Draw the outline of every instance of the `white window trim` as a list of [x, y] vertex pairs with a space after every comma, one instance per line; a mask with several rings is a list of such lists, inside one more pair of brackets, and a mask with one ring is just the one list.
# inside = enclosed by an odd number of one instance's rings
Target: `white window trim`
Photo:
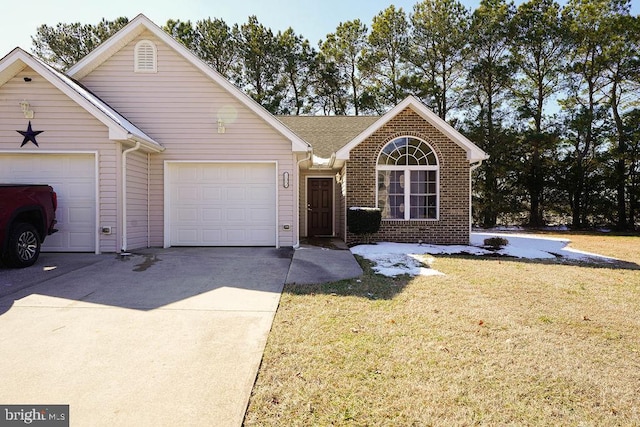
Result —
[[[144, 39], [137, 42], [134, 49], [134, 72], [139, 73], [157, 73], [157, 47], [155, 43], [148, 39]], [[143, 68], [139, 68], [139, 60], [140, 48], [142, 44], [151, 46], [153, 50], [153, 65], [152, 69]]]
[[[378, 165], [379, 160], [386, 146], [400, 138], [411, 138], [419, 140], [428, 146], [436, 156], [436, 161], [438, 161], [437, 153], [430, 144], [423, 140], [414, 136], [403, 136], [395, 138], [384, 145], [378, 156], [376, 164], [376, 207], [379, 207], [379, 190], [378, 171], [401, 171], [405, 172], [404, 177], [405, 181], [404, 190], [405, 209], [404, 214], [404, 218], [382, 218], [382, 221], [405, 221], [420, 222], [439, 221], [440, 217], [440, 167], [438, 162], [438, 165]], [[410, 207], [411, 187], [411, 171], [436, 171], [436, 214], [435, 218], [410, 218], [411, 206]]]

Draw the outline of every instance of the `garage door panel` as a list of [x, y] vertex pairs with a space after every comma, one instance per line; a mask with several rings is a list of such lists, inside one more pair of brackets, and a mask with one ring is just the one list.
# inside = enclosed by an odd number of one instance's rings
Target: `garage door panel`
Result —
[[94, 220], [94, 209], [87, 207], [70, 207], [68, 210], [68, 214], [69, 222], [76, 224], [93, 224]]
[[223, 218], [223, 213], [221, 209], [203, 209], [202, 211], [203, 217], [204, 218], [202, 218], [204, 222], [218, 222], [222, 220]]
[[204, 228], [202, 232], [203, 241], [207, 242], [210, 241], [222, 241], [223, 237], [222, 230], [218, 229], [208, 229]]
[[95, 158], [93, 154], [21, 153], [0, 153], [0, 182], [34, 184], [47, 184], [52, 186], [58, 195], [58, 208], [56, 215], [58, 232], [47, 237], [42, 248], [43, 251], [84, 251], [93, 252], [95, 248], [95, 232], [96, 228], [95, 219], [96, 200], [95, 187]]
[[271, 195], [268, 187], [262, 186], [258, 186], [255, 188], [251, 188], [249, 191], [248, 198], [254, 202], [252, 203], [259, 205], [263, 204], [269, 200]]
[[204, 186], [202, 189], [202, 199], [204, 202], [213, 201], [218, 202], [223, 200], [223, 189], [209, 186]]
[[246, 188], [243, 188], [236, 185], [225, 190], [227, 202], [247, 202], [246, 192]]
[[65, 187], [68, 189], [68, 194], [70, 199], [74, 199], [83, 198], [82, 194], [83, 195], [93, 193], [95, 188], [93, 181], [70, 183]]
[[246, 215], [248, 210], [245, 208], [240, 208], [234, 209], [230, 208], [226, 210], [226, 215], [227, 215], [226, 219], [230, 224], [245, 223], [248, 219]]
[[82, 251], [87, 250], [85, 246], [87, 241], [92, 238], [92, 232], [78, 232], [72, 231], [69, 232], [68, 245], [70, 251]]
[[201, 175], [203, 181], [224, 182], [229, 182], [230, 180], [226, 175], [224, 170], [219, 168], [207, 168], [205, 169], [201, 169], [199, 172]]
[[271, 211], [266, 209], [253, 209], [248, 212], [250, 216], [249, 216], [248, 220], [254, 223], [259, 224], [267, 224], [272, 222], [273, 220]]
[[183, 207], [176, 210], [177, 213], [176, 220], [181, 223], [188, 223], [190, 222], [194, 224], [198, 219], [198, 211], [194, 208]]
[[261, 164], [177, 163], [169, 165], [169, 229], [171, 245], [232, 246], [274, 246], [276, 242], [276, 187], [275, 164]]
[[198, 234], [197, 230], [193, 228], [189, 228], [185, 229], [180, 227], [177, 231], [177, 238], [181, 241], [186, 242], [183, 244], [196, 244], [198, 241]]

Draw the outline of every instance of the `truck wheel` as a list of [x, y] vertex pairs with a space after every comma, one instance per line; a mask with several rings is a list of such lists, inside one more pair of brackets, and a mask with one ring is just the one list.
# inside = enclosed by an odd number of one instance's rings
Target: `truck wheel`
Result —
[[28, 223], [18, 223], [11, 229], [5, 261], [6, 264], [10, 267], [22, 268], [30, 266], [34, 264], [38, 258], [41, 247], [39, 236], [35, 227]]

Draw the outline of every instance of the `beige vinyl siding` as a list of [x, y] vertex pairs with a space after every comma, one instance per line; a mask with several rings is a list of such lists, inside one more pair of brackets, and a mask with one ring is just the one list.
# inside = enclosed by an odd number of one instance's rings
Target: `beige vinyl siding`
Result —
[[[67, 96], [31, 69], [27, 67], [0, 87], [0, 150], [20, 152], [32, 151], [45, 152], [97, 152], [99, 172], [98, 180], [99, 192], [99, 209], [98, 226], [111, 226], [114, 232], [110, 235], [99, 235], [99, 251], [112, 252], [119, 250], [117, 243], [119, 234], [117, 218], [118, 192], [115, 184], [116, 178], [119, 145], [108, 139], [108, 128]], [[39, 147], [29, 143], [21, 148], [22, 136], [14, 130], [26, 130], [29, 120], [24, 117], [19, 103], [24, 100], [28, 101], [35, 115], [31, 121], [33, 130], [45, 131], [36, 137]], [[24, 77], [29, 77], [33, 81], [25, 82]]]
[[[284, 224], [294, 225], [294, 185], [285, 190], [282, 185], [282, 173], [288, 171], [292, 179], [297, 179], [290, 142], [225, 90], [176, 52], [148, 32], [143, 33], [81, 80], [83, 84], [166, 148], [165, 152], [151, 155], [150, 185], [151, 211], [150, 224], [152, 246], [162, 246], [164, 241], [164, 191], [164, 160], [197, 161], [277, 161], [279, 178], [278, 185], [279, 214], [278, 219], [279, 242], [282, 247], [294, 245], [294, 227], [284, 231]], [[158, 56], [157, 73], [134, 73], [134, 45], [143, 38], [156, 43]], [[218, 134], [218, 117], [224, 117], [226, 133]]]
[[147, 247], [148, 219], [148, 154], [140, 151], [135, 151], [127, 154], [127, 249], [130, 250]]

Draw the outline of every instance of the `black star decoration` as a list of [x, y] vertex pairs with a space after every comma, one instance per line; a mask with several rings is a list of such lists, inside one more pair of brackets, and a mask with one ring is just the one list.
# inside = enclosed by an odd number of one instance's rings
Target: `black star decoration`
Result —
[[21, 147], [25, 145], [29, 142], [33, 142], [38, 148], [39, 146], [36, 140], [36, 136], [45, 131], [34, 131], [32, 128], [31, 122], [29, 120], [27, 131], [23, 131], [17, 130], [17, 132], [21, 134], [24, 138]]

